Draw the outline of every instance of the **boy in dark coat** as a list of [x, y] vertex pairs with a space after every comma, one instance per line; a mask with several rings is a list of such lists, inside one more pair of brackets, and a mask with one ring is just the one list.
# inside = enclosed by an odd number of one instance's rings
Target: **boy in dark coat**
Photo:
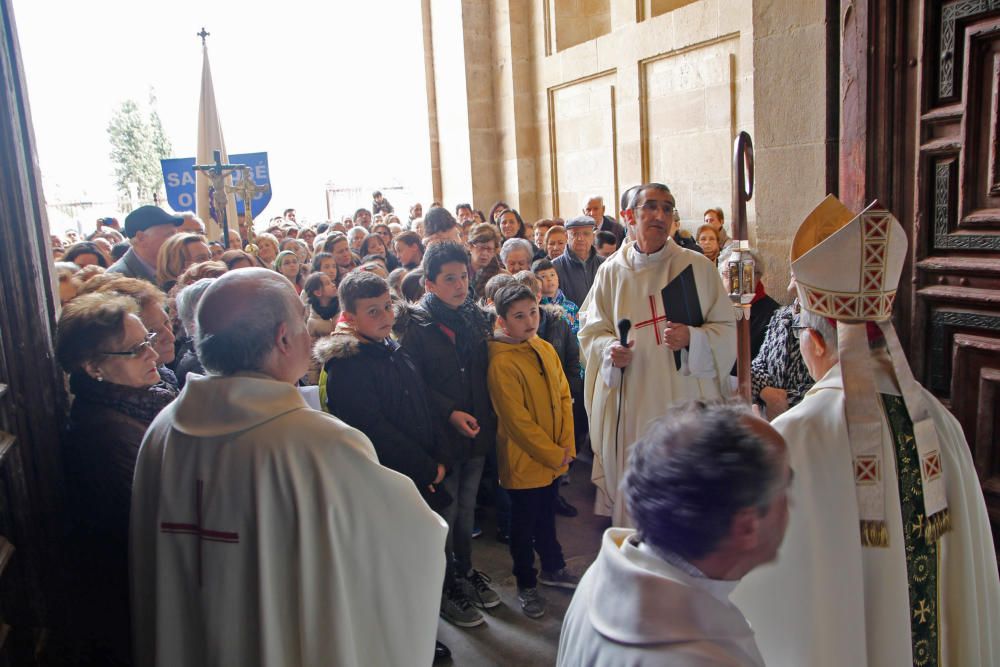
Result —
[[430, 506], [438, 511], [443, 509], [442, 496], [436, 487], [444, 478], [446, 470], [438, 444], [440, 440], [426, 400], [424, 385], [414, 364], [398, 344], [389, 337], [394, 320], [393, 306], [386, 281], [375, 273], [352, 272], [343, 279], [339, 291], [344, 316], [330, 335], [315, 343], [314, 354], [327, 371], [326, 398], [329, 412], [366, 434], [374, 445], [380, 463], [411, 478]]
[[[412, 361], [396, 342], [389, 338], [394, 320], [394, 309], [387, 282], [377, 274], [356, 270], [344, 277], [339, 287], [340, 304], [343, 308], [343, 317], [331, 334], [320, 339], [314, 347], [314, 355], [326, 370], [326, 401], [329, 412], [364, 433], [371, 440], [381, 464], [410, 478], [430, 507], [441, 514], [452, 501], [441, 485], [447, 471], [439, 447], [441, 438], [427, 404], [425, 387]], [[450, 656], [450, 650], [438, 641], [435, 650], [435, 661]]]
[[469, 295], [469, 268], [467, 251], [457, 243], [445, 241], [430, 245], [423, 259], [425, 295], [417, 305], [402, 305], [395, 329], [403, 347], [414, 361], [425, 383], [431, 414], [443, 431], [443, 454], [449, 473], [442, 484], [454, 501], [441, 513], [449, 527], [446, 549], [450, 559], [441, 610], [442, 617], [461, 627], [473, 627], [486, 621], [472, 605], [473, 600], [487, 608], [500, 605], [500, 597], [489, 585], [489, 578], [471, 566], [471, 544], [476, 496], [487, 452], [496, 446], [496, 418], [490, 400], [486, 376], [488, 364], [487, 340], [491, 337], [490, 321]]

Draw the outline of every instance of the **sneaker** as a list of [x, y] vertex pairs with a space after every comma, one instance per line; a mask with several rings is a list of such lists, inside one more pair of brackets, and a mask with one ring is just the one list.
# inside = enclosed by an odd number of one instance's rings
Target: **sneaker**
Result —
[[463, 592], [474, 605], [477, 601], [482, 607], [489, 609], [501, 605], [501, 599], [497, 592], [489, 585], [491, 578], [477, 570], [473, 569], [468, 575], [460, 580], [460, 584]]
[[473, 528], [471, 535], [472, 539], [479, 538], [482, 534], [482, 529], [477, 523]]
[[436, 640], [435, 645], [435, 649], [433, 661], [433, 664], [437, 664], [451, 658], [451, 651], [446, 645], [441, 642]]
[[569, 485], [571, 481], [569, 473], [566, 473], [560, 476], [560, 485], [563, 486]]
[[539, 618], [545, 614], [545, 600], [539, 594], [537, 588], [518, 588], [518, 599], [522, 610], [525, 615], [531, 618]]
[[507, 532], [502, 529], [498, 528], [496, 532], [496, 542], [503, 544], [509, 544], [510, 540], [509, 532]]
[[556, 514], [567, 517], [574, 517], [578, 515], [578, 510], [560, 495], [558, 495], [554, 507]]
[[553, 587], [558, 587], [572, 590], [576, 589], [579, 583], [579, 577], [572, 575], [565, 567], [560, 570], [549, 572], [543, 570], [538, 576], [538, 581], [545, 585]]
[[445, 592], [442, 597], [440, 615], [446, 620], [457, 626], [468, 628], [475, 627], [484, 623], [486, 618], [475, 608], [471, 601], [465, 594], [460, 586], [453, 586], [450, 590]]

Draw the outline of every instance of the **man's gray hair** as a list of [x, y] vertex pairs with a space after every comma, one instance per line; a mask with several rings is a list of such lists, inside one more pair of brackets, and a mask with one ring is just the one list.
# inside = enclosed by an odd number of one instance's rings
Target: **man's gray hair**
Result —
[[531, 261], [533, 254], [531, 243], [525, 239], [519, 238], [509, 238], [503, 245], [500, 251], [500, 259], [506, 266], [507, 258], [511, 252], [518, 249], [523, 250], [527, 253], [529, 263]]
[[195, 337], [196, 352], [203, 366], [209, 373], [226, 376], [240, 372], [261, 370], [264, 360], [274, 348], [278, 331], [282, 324], [286, 324], [291, 332], [298, 333], [305, 328], [302, 305], [287, 278], [266, 269], [250, 268], [225, 274], [207, 289], [197, 307], [197, 333]]
[[197, 330], [196, 309], [207, 288], [217, 280], [217, 278], [203, 278], [183, 288], [176, 296], [175, 303], [178, 317], [187, 335], [194, 337]]
[[628, 467], [622, 485], [623, 496], [640, 538], [657, 549], [677, 554], [689, 561], [706, 556], [717, 549], [730, 530], [733, 517], [742, 510], [755, 507], [763, 515], [782, 484], [780, 461], [773, 446], [748, 427], [749, 411], [743, 406], [692, 401], [668, 410], [664, 416], [652, 422], [642, 437], [631, 447]]
[[838, 355], [838, 337], [836, 325], [831, 323], [827, 318], [813, 312], [803, 309], [798, 316], [798, 325], [812, 329], [821, 335], [826, 344], [827, 352], [827, 357], [833, 356], [836, 359]]
[[590, 201], [597, 200], [602, 204], [600, 205], [604, 205], [604, 200], [603, 196], [599, 195], [593, 195], [589, 197], [588, 198], [585, 203], [589, 203]]

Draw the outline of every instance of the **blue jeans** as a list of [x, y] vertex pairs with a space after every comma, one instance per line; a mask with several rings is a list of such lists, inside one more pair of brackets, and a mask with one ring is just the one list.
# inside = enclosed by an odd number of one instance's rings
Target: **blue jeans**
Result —
[[471, 556], [472, 544], [472, 535], [477, 493], [484, 466], [485, 456], [472, 457], [454, 465], [442, 483], [454, 501], [444, 509], [442, 515], [448, 526], [448, 531], [445, 548], [448, 561], [448, 569], [445, 582], [446, 586], [458, 576], [465, 576], [472, 568]]

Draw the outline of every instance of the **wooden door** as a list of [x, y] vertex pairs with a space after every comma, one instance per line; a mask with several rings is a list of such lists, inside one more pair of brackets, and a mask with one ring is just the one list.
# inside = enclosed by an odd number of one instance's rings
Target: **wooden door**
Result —
[[923, 3], [919, 17], [921, 58], [918, 71], [919, 115], [915, 135], [919, 146], [915, 168], [915, 251], [912, 278], [914, 297], [912, 353], [926, 387], [947, 402], [961, 423], [970, 446], [983, 487], [997, 542], [1000, 524], [1000, 326], [1000, 0], [955, 0]]
[[841, 0], [840, 155], [840, 197], [856, 211], [876, 198], [899, 218], [910, 238], [911, 250], [897, 296], [895, 323], [918, 380], [944, 402], [961, 421], [982, 484], [994, 532], [994, 541], [1000, 553], [1000, 0]]

